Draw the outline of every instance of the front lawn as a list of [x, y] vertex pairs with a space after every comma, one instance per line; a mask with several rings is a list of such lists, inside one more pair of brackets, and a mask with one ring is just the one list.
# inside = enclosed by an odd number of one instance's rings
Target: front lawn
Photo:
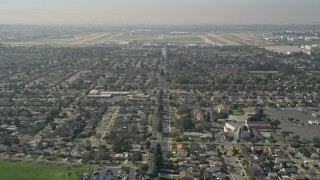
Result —
[[241, 116], [245, 114], [241, 111], [239, 110], [231, 110], [231, 114], [234, 116]]

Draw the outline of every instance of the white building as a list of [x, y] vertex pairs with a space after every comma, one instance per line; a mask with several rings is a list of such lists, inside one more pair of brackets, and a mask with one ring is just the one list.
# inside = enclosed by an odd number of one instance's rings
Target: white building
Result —
[[251, 133], [247, 125], [247, 120], [245, 123], [233, 122], [229, 122], [225, 123], [224, 130], [224, 131], [230, 139], [231, 138], [232, 138], [236, 140], [241, 139], [247, 139], [251, 137]]
[[127, 96], [131, 94], [131, 92], [127, 91], [106, 91], [92, 90], [92, 92], [91, 90], [87, 96], [89, 98], [110, 98], [114, 96]]
[[229, 113], [229, 110], [227, 106], [223, 104], [220, 104], [215, 107], [217, 108], [215, 108], [218, 113]]

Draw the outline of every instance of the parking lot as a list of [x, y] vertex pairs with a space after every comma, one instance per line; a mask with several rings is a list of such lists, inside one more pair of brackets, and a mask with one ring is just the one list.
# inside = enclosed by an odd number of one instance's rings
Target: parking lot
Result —
[[[125, 171], [120, 168], [98, 168], [94, 171], [93, 175], [93, 179], [98, 179], [102, 177], [104, 177], [109, 180], [114, 179], [114, 180], [119, 179], [129, 179], [129, 175], [128, 172]], [[133, 176], [132, 178], [134, 178]]]
[[[302, 139], [306, 139], [310, 140], [315, 136], [319, 134], [320, 130], [320, 125], [308, 125], [308, 120], [317, 120], [320, 118], [314, 118], [310, 112], [302, 112], [296, 109], [267, 109], [263, 111], [268, 115], [270, 119], [274, 120], [278, 119], [281, 123], [278, 127], [278, 131], [280, 132], [285, 131], [292, 132], [290, 135], [289, 139], [294, 135], [299, 135], [301, 140]], [[292, 122], [288, 120], [288, 118], [292, 118], [294, 119]]]

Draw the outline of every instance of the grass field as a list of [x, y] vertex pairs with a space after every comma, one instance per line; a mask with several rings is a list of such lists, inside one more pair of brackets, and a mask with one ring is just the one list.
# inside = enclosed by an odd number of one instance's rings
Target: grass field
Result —
[[152, 126], [153, 122], [153, 113], [151, 112], [148, 116], [148, 125]]
[[227, 44], [227, 43], [219, 39], [209, 35], [205, 37], [207, 37], [207, 38], [214, 42], [219, 43], [224, 45]]
[[237, 36], [229, 34], [221, 36], [226, 39], [234, 42], [240, 45], [246, 46], [244, 45], [250, 45], [242, 39]]
[[173, 42], [203, 42], [203, 39], [197, 36], [165, 36], [164, 40], [166, 41]]
[[40, 45], [47, 44], [47, 45], [63, 47], [84, 46], [94, 44], [103, 43], [107, 41], [115, 35], [117, 34], [115, 33], [108, 32], [104, 33], [94, 33], [82, 35], [75, 35], [74, 37], [70, 38], [55, 39], [45, 38], [35, 39], [31, 41], [28, 41], [14, 42], [8, 44], [17, 45]]
[[[7, 180], [68, 180], [67, 170], [67, 166], [61, 165], [49, 165], [41, 163], [23, 162], [0, 161], [0, 179]], [[78, 179], [78, 175], [84, 173], [82, 172], [86, 172], [84, 167], [72, 167], [71, 170], [72, 173], [70, 179], [74, 180]]]
[[157, 36], [147, 35], [130, 35], [123, 34], [116, 36], [110, 39], [113, 41], [135, 41], [133, 40], [140, 41], [152, 41], [157, 40]]
[[275, 45], [285, 45], [294, 46], [309, 45], [316, 44], [320, 44], [320, 40], [315, 40], [311, 41], [304, 41], [288, 42], [278, 42], [272, 43]]
[[279, 72], [275, 71], [249, 71], [249, 73], [257, 75], [261, 75], [272, 74], [276, 74]]
[[233, 116], [240, 116], [244, 115], [244, 113], [238, 110], [231, 110]]
[[170, 120], [174, 122], [178, 119], [181, 117], [177, 114], [177, 109], [175, 108], [170, 107], [169, 110]]

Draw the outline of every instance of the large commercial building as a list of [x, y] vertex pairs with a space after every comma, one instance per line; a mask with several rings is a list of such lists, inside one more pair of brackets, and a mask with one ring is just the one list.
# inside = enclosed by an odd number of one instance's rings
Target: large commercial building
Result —
[[232, 138], [236, 140], [245, 139], [249, 139], [251, 137], [251, 133], [247, 125], [247, 122], [243, 123], [239, 122], [226, 122], [224, 128], [224, 133], [226, 133], [227, 137]]

